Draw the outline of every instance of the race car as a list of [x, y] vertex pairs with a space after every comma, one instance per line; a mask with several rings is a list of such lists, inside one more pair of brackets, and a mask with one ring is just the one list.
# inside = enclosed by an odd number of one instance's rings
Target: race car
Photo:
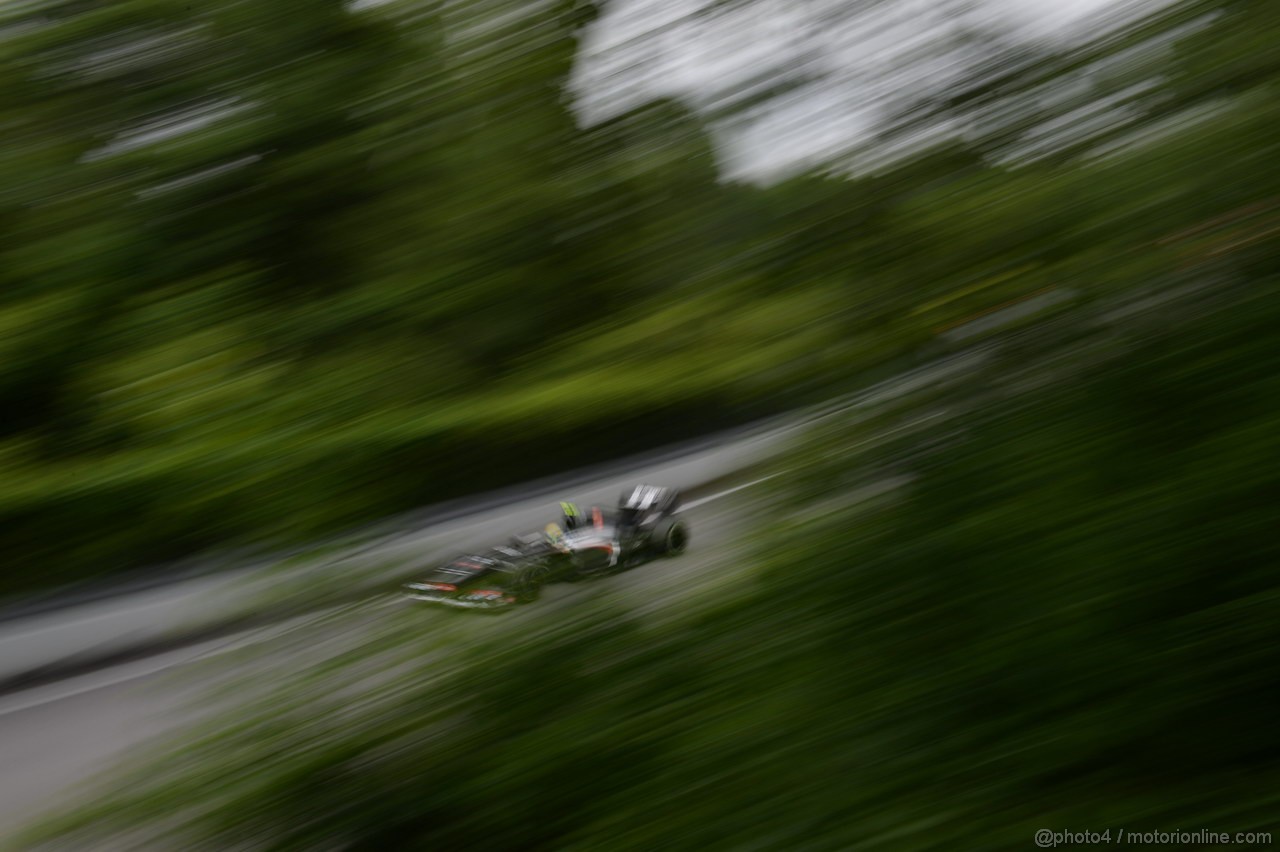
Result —
[[686, 522], [679, 516], [680, 492], [669, 488], [641, 485], [623, 492], [615, 512], [606, 512], [597, 506], [584, 514], [573, 503], [562, 503], [560, 523], [549, 523], [542, 532], [513, 537], [508, 543], [482, 552], [459, 555], [430, 572], [426, 577], [405, 587], [410, 599], [464, 609], [495, 610], [535, 600], [545, 585], [613, 574], [659, 557], [677, 555], [686, 549], [690, 536]]

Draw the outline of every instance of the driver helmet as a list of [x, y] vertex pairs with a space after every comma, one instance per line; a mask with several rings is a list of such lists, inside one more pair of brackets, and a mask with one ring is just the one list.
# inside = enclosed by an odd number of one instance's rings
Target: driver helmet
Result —
[[563, 516], [565, 528], [572, 530], [576, 529], [580, 524], [582, 519], [581, 512], [578, 506], [572, 502], [562, 501], [560, 504]]

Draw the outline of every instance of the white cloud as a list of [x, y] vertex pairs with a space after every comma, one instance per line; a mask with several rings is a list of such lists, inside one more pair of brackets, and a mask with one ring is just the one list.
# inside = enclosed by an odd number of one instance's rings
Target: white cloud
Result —
[[731, 175], [758, 176], [786, 169], [863, 141], [887, 104], [961, 72], [975, 55], [965, 30], [1009, 32], [1025, 39], [1072, 40], [1168, 0], [893, 0], [788, 0], [758, 0], [710, 19], [695, 17], [699, 0], [616, 0], [616, 6], [587, 35], [575, 80], [580, 114], [589, 123], [658, 96], [676, 96], [699, 107], [765, 71], [818, 74], [821, 80], [732, 128], [721, 128], [721, 152]]

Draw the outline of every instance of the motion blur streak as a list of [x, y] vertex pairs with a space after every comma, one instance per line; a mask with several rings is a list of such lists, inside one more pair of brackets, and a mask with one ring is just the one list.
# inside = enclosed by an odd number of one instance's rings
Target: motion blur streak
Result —
[[[423, 505], [561, 472], [886, 384], [874, 405], [831, 408], [779, 459], [714, 485], [737, 510], [680, 558], [481, 622], [393, 609], [344, 612], [201, 669], [220, 698], [202, 728], [175, 733], [95, 801], [61, 800], [23, 847], [555, 849], [1022, 848], [1038, 828], [1098, 825], [1252, 831], [1276, 827], [1277, 460], [1279, 456], [1280, 8], [1273, 0], [1054, 3], [1005, 0], [689, 0], [682, 2], [339, 0], [30, 0], [0, 7], [0, 360], [0, 594], [14, 600], [212, 553], [274, 552]], [[945, 381], [912, 381], [923, 365], [944, 365]]]

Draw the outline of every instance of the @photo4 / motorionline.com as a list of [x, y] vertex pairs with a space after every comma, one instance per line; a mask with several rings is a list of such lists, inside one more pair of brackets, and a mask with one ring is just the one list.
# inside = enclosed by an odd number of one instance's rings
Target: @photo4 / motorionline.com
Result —
[[1104, 844], [1153, 845], [1268, 845], [1272, 843], [1272, 834], [1268, 832], [1255, 832], [1245, 831], [1229, 832], [1206, 830], [1186, 831], [1132, 830], [1120, 828], [1097, 831], [1084, 830], [1079, 831], [1040, 829], [1035, 834], [1035, 844], [1041, 848], [1053, 848], [1077, 845]]

